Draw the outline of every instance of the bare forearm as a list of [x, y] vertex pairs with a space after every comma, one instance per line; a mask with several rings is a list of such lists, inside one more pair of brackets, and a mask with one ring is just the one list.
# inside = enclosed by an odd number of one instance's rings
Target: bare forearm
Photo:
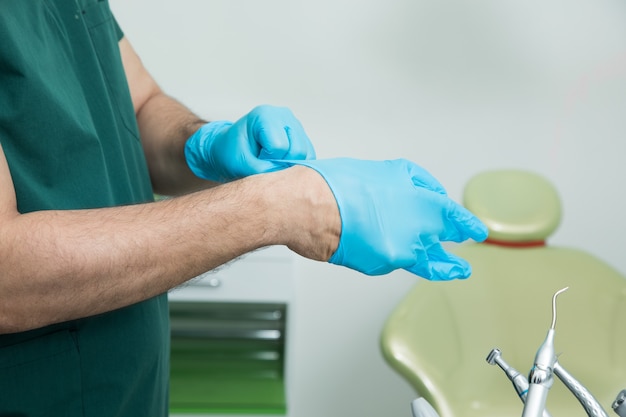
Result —
[[[284, 173], [274, 173], [236, 182], [204, 191], [157, 203], [95, 210], [37, 212], [2, 220], [0, 231], [6, 238], [0, 242], [0, 254], [3, 261], [0, 267], [0, 333], [19, 331], [116, 309], [157, 295], [205, 271], [216, 267], [254, 249], [273, 244], [285, 244], [310, 257], [321, 259], [330, 256], [331, 247], [317, 249], [317, 254], [296, 241], [298, 224], [310, 223], [309, 219], [299, 219], [289, 213], [303, 213], [308, 211], [289, 211], [286, 206], [268, 199], [262, 190], [274, 189], [273, 198], [288, 199], [288, 188]], [[308, 198], [296, 199], [291, 196], [292, 204], [302, 204]]]
[[[20, 216], [4, 229], [7, 235], [26, 236], [30, 238], [3, 244], [2, 291], [0, 311], [5, 311], [8, 317], [21, 318], [15, 326], [18, 330], [95, 314], [128, 305], [161, 293], [202, 271], [210, 269], [262, 244], [260, 229], [258, 237], [250, 233], [247, 240], [238, 236], [241, 224], [252, 225], [256, 217], [234, 206], [232, 199], [219, 198], [229, 190], [215, 190], [204, 198], [198, 195], [158, 203], [97, 210], [39, 212]], [[6, 322], [9, 329], [14, 326]]]
[[156, 192], [165, 195], [177, 195], [209, 187], [215, 185], [198, 178], [191, 172], [186, 163], [184, 153], [185, 142], [199, 127], [207, 123], [177, 101], [161, 92], [158, 92], [147, 100], [137, 112], [137, 119], [153, 185]]

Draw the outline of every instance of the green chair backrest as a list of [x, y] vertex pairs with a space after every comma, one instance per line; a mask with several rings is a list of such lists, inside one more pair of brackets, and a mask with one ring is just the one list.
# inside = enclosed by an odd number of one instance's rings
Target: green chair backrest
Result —
[[[526, 375], [532, 366], [535, 354], [545, 337], [552, 318], [551, 303], [554, 292], [568, 285], [570, 289], [558, 298], [555, 346], [559, 355], [559, 363], [592, 392], [608, 412], [618, 392], [626, 386], [626, 333], [623, 324], [626, 319], [626, 279], [615, 270], [594, 256], [576, 249], [545, 246], [542, 242], [559, 226], [561, 205], [555, 189], [542, 177], [523, 171], [489, 171], [474, 177], [465, 188], [464, 204], [484, 221], [490, 229], [490, 243], [460, 245], [455, 252], [472, 264], [474, 273], [469, 280], [448, 282], [419, 282], [392, 312], [383, 330], [381, 342], [384, 357], [415, 389], [417, 394], [429, 401], [442, 417], [521, 417], [523, 406], [513, 386], [500, 369], [487, 363], [485, 359], [491, 350], [497, 347], [510, 365]], [[553, 417], [587, 416], [575, 398], [557, 379], [548, 396], [547, 406]]]

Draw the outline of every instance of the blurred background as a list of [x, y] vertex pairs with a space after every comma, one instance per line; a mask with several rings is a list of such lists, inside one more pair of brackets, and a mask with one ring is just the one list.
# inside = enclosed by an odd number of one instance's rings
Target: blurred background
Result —
[[[548, 244], [575, 247], [590, 252], [625, 274], [626, 197], [624, 191], [626, 143], [626, 3], [615, 0], [556, 0], [550, 1], [450, 0], [111, 0], [111, 8], [132, 44], [163, 89], [209, 120], [237, 119], [259, 104], [288, 106], [302, 122], [321, 158], [345, 156], [369, 159], [409, 158], [429, 170], [445, 185], [453, 199], [461, 201], [464, 184], [479, 171], [500, 168], [523, 168], [545, 175], [559, 190], [563, 204], [563, 221]], [[287, 382], [289, 415], [298, 417], [373, 416], [398, 417], [410, 415], [409, 404], [416, 394], [386, 366], [379, 353], [378, 338], [385, 318], [404, 293], [421, 280], [401, 271], [382, 277], [367, 277], [339, 267], [292, 256]]]

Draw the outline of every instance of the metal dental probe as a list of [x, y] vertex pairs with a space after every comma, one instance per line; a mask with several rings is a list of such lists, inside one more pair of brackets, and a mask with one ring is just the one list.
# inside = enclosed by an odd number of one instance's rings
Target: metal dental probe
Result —
[[[494, 348], [489, 354], [486, 359], [487, 362], [492, 365], [498, 365], [505, 373], [512, 383], [523, 403], [526, 401], [529, 385], [527, 378], [514, 368], [509, 365], [502, 357], [500, 349]], [[543, 413], [543, 417], [551, 417], [550, 413], [544, 409]]]
[[536, 354], [534, 364], [529, 374], [529, 388], [523, 411], [522, 417], [541, 417], [544, 411], [548, 392], [554, 382], [553, 369], [557, 359], [554, 347], [554, 340], [556, 320], [556, 299], [558, 295], [569, 289], [569, 287], [565, 287], [554, 294], [552, 300], [552, 321], [551, 326], [543, 343], [538, 350]]

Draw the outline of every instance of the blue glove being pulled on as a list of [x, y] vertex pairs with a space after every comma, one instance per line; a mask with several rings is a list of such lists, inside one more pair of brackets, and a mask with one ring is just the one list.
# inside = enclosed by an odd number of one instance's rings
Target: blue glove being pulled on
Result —
[[228, 121], [216, 121], [205, 124], [186, 141], [185, 148], [186, 162], [194, 174], [201, 178], [217, 182], [226, 182], [252, 175], [273, 170], [276, 165], [267, 159], [288, 160], [315, 159], [315, 150], [303, 127], [290, 110], [286, 108], [263, 105], [255, 108], [235, 123]]
[[485, 225], [469, 211], [449, 198], [441, 184], [428, 172], [414, 163], [403, 159], [388, 161], [369, 161], [341, 158], [313, 161], [289, 161], [289, 165], [304, 165], [316, 170], [326, 180], [336, 199], [341, 217], [342, 227], [339, 246], [328, 262], [351, 268], [369, 275], [381, 275], [401, 268], [430, 280], [447, 280], [470, 277], [471, 267], [467, 261], [446, 251], [441, 245], [442, 241], [462, 242], [470, 238], [480, 242], [486, 239], [488, 231]]

